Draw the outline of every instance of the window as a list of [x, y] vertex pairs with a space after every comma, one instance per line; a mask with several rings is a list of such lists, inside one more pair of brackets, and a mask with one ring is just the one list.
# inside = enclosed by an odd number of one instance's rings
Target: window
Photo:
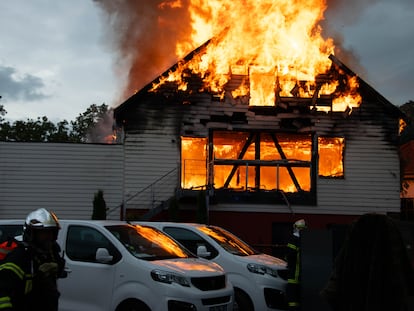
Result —
[[[208, 138], [200, 138], [182, 137], [182, 169], [181, 173], [182, 181], [182, 188], [196, 190], [210, 188], [223, 195], [227, 193], [273, 193], [273, 199], [280, 200], [276, 193], [291, 194], [299, 194], [297, 203], [306, 204], [315, 204], [316, 184], [317, 176], [325, 178], [344, 178], [344, 165], [343, 161], [345, 144], [345, 139], [341, 137], [327, 137], [323, 136], [316, 138], [314, 134], [283, 133], [277, 132], [212, 130]], [[286, 201], [285, 197], [281, 198]]]
[[318, 147], [319, 159], [318, 172], [319, 176], [324, 177], [344, 177], [343, 156], [345, 143], [344, 138], [340, 137], [318, 137]]
[[206, 166], [207, 156], [207, 138], [199, 138], [181, 137], [181, 187], [185, 189], [205, 189], [207, 182], [207, 170]]
[[15, 237], [23, 234], [23, 225], [0, 225], [0, 243], [4, 243], [3, 242], [8, 240], [9, 239], [15, 238]]
[[132, 255], [140, 259], [150, 261], [179, 258], [189, 258], [193, 256], [185, 249], [169, 236], [155, 228], [147, 226], [135, 225], [136, 226], [128, 225], [117, 225], [115, 226], [108, 226], [106, 227], [124, 246]]
[[66, 245], [66, 254], [71, 260], [92, 262], [96, 262], [96, 252], [98, 248], [105, 248], [109, 251], [110, 255], [114, 256], [113, 263], [117, 262], [121, 256], [120, 254], [112, 244], [103, 234], [96, 230], [92, 228], [84, 226], [70, 226], [68, 229]]
[[311, 167], [312, 143], [312, 138], [310, 134], [302, 135], [266, 133], [215, 131], [213, 137], [214, 189], [230, 189], [247, 191], [268, 190], [280, 190], [287, 192], [309, 191], [311, 187], [310, 171]]
[[212, 259], [218, 255], [218, 251], [209, 243], [205, 240], [198, 234], [194, 232], [187, 229], [180, 228], [174, 227], [164, 227], [164, 231], [175, 239], [183, 245], [194, 254], [197, 254], [197, 248], [200, 246], [205, 246], [210, 255], [207, 259]]

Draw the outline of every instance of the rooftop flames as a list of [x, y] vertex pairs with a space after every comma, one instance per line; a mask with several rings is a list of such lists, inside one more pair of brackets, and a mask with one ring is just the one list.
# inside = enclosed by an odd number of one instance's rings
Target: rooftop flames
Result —
[[[296, 90], [293, 96], [310, 97], [333, 94], [333, 111], [343, 111], [359, 106], [361, 99], [357, 91], [358, 83], [356, 78], [351, 79], [338, 91], [339, 81], [325, 81], [322, 85], [316, 85], [316, 78], [328, 72], [332, 64], [329, 56], [334, 54], [334, 43], [331, 38], [323, 39], [321, 24], [327, 7], [326, 0], [252, 0], [231, 1], [213, 0], [208, 1], [196, 0], [189, 0], [189, 11], [191, 15], [192, 38], [185, 38], [176, 44], [176, 54], [180, 59], [193, 47], [209, 40], [202, 50], [187, 61], [179, 63], [168, 75], [159, 80], [158, 84], [153, 84], [153, 91], [167, 81], [173, 81], [179, 84], [179, 90], [186, 90], [187, 86], [182, 71], [187, 70], [202, 77], [206, 89], [223, 95], [225, 86], [233, 74], [243, 73], [249, 76], [250, 86], [242, 85], [231, 93], [234, 98], [241, 96], [250, 95], [250, 105], [275, 105], [275, 92], [280, 96], [292, 96], [292, 90]], [[165, 1], [162, 5], [182, 6], [181, 0]]]

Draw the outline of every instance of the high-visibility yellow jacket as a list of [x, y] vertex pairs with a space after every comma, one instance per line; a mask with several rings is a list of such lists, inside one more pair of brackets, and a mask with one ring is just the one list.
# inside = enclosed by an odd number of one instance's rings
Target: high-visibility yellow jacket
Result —
[[[18, 311], [34, 310], [51, 311], [58, 311], [58, 303], [59, 293], [57, 289], [57, 276], [63, 273], [64, 265], [64, 260], [59, 255], [59, 247], [57, 244], [52, 251], [39, 253], [33, 250], [33, 249], [22, 244], [10, 252], [5, 259], [0, 262], [0, 311], [10, 309]], [[43, 268], [39, 269], [44, 263], [47, 268], [48, 266], [57, 267], [53, 273], [45, 273]]]

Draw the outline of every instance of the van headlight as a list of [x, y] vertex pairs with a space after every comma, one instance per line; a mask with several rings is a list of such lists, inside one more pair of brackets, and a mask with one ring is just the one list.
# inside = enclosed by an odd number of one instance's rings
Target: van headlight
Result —
[[278, 274], [276, 269], [273, 269], [268, 267], [264, 265], [249, 263], [247, 266], [247, 268], [250, 272], [263, 275], [267, 274], [272, 276], [274, 277], [278, 277]]
[[151, 276], [153, 280], [160, 282], [169, 284], [176, 283], [183, 286], [188, 287], [190, 287], [190, 283], [188, 279], [182, 276], [173, 273], [160, 270], [154, 270], [152, 271], [151, 272]]

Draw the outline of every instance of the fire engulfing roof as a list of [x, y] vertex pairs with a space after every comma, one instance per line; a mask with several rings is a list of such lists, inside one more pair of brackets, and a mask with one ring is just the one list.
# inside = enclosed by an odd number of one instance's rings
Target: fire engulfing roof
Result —
[[[326, 73], [317, 75], [312, 85], [308, 86], [306, 81], [296, 81], [287, 96], [279, 86], [279, 79], [276, 75], [275, 80], [270, 82], [274, 96], [269, 106], [251, 105], [253, 95], [252, 84], [253, 76], [249, 65], [244, 73], [234, 72], [229, 73], [231, 77], [221, 91], [214, 90], [209, 86], [204, 86], [203, 77], [198, 73], [194, 73], [184, 66], [203, 54], [211, 39], [167, 70], [128, 99], [114, 110], [114, 116], [118, 125], [124, 126], [126, 130], [133, 129], [146, 118], [139, 109], [143, 106], [159, 109], [159, 117], [162, 118], [162, 110], [169, 109], [173, 106], [177, 109], [183, 109], [187, 105], [197, 104], [199, 100], [196, 95], [207, 94], [211, 96], [211, 101], [230, 104], [234, 107], [240, 106], [247, 107], [247, 111], [235, 109], [231, 115], [221, 116], [223, 122], [237, 123], [245, 122], [245, 116], [246, 111], [266, 115], [289, 114], [289, 119], [294, 121], [288, 123], [290, 127], [292, 122], [301, 122], [309, 126], [307, 117], [301, 119], [300, 115], [319, 115], [340, 114], [343, 118], [362, 110], [369, 111], [370, 118], [379, 122], [387, 118], [404, 118], [404, 114], [396, 107], [333, 55], [329, 56], [331, 67]], [[358, 103], [348, 103], [348, 99], [344, 95], [349, 87], [350, 80], [355, 85], [351, 99]], [[333, 84], [331, 81], [335, 81], [333, 90], [327, 93], [322, 92], [324, 85]], [[334, 109], [335, 98], [343, 97], [341, 109]], [[242, 95], [236, 93], [243, 87], [247, 89]], [[296, 113], [296, 117], [292, 119], [291, 115]], [[395, 142], [395, 137], [390, 140]]]

